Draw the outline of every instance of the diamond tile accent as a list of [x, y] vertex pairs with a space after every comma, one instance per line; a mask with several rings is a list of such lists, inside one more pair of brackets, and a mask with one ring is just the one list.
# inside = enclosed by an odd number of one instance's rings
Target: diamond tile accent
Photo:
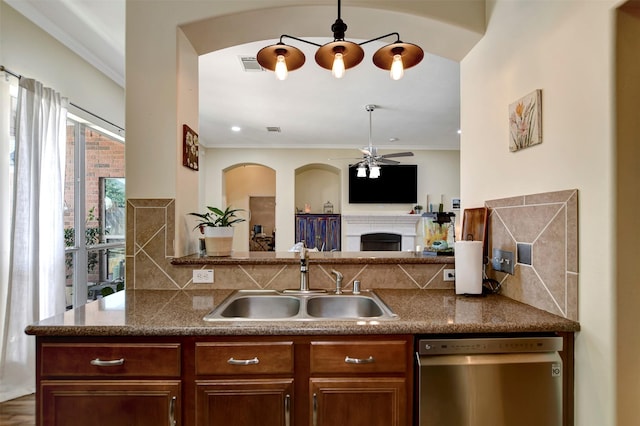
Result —
[[512, 251], [516, 249], [518, 243], [532, 243], [531, 265], [517, 264], [514, 276], [494, 271], [489, 266], [487, 270], [488, 276], [501, 281], [504, 295], [539, 308], [578, 321], [578, 251], [578, 190], [560, 191], [529, 195], [486, 201], [484, 205], [490, 208], [489, 227], [489, 248], [490, 252], [495, 248]]

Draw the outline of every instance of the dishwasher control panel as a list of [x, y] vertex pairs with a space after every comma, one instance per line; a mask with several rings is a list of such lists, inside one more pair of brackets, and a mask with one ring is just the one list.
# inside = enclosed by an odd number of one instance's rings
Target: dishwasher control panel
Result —
[[554, 352], [562, 350], [563, 346], [563, 341], [561, 337], [507, 337], [503, 338], [461, 338], [439, 339], [419, 339], [417, 352], [420, 356], [454, 354], [476, 354], [499, 353], [518, 353], [541, 352]]

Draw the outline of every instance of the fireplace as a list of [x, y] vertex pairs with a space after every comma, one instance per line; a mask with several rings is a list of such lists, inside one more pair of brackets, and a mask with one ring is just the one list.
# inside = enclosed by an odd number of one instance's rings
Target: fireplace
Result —
[[361, 242], [360, 247], [361, 251], [401, 251], [401, 246], [402, 238], [400, 234], [390, 233], [372, 233], [361, 235], [360, 240]]
[[420, 215], [404, 214], [343, 214], [342, 218], [343, 228], [343, 251], [362, 251], [361, 244], [361, 236], [369, 234], [394, 234], [400, 236], [400, 243], [396, 250], [407, 251], [414, 251], [416, 246], [417, 224], [420, 219]]

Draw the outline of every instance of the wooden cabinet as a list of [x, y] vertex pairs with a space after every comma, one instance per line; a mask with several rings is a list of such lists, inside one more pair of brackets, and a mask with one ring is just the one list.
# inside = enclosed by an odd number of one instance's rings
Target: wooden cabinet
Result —
[[291, 426], [292, 400], [294, 392], [294, 345], [292, 341], [249, 341], [242, 342], [195, 342], [195, 420], [193, 424], [197, 426]]
[[362, 425], [411, 426], [412, 394], [412, 336], [301, 336], [228, 336], [159, 338], [149, 337], [111, 338], [37, 337], [37, 424], [49, 426], [85, 425], [100, 426], [130, 425], [261, 426]]
[[340, 424], [347, 424], [351, 426], [403, 426], [411, 423], [411, 416], [408, 409], [411, 405], [408, 397], [411, 393], [411, 379], [407, 374], [411, 369], [411, 364], [407, 357], [410, 345], [405, 340], [367, 340], [361, 339], [354, 341], [312, 341], [310, 348], [310, 381], [309, 398], [313, 426], [326, 426]]
[[181, 371], [181, 343], [132, 343], [125, 341], [114, 340], [108, 343], [81, 342], [74, 339], [39, 338], [37, 357], [37, 425], [42, 426], [90, 425], [95, 426], [130, 425], [142, 426], [149, 425], [180, 425], [182, 392]]
[[341, 251], [341, 215], [337, 214], [295, 214], [295, 242], [304, 241], [305, 247], [310, 248], [316, 247], [319, 250], [330, 251], [332, 250]]
[[241, 379], [219, 380], [196, 380], [196, 415], [195, 426], [287, 426], [291, 425], [293, 385], [293, 379]]
[[39, 387], [42, 412], [37, 425], [72, 426], [83, 425], [100, 426], [133, 425], [139, 426], [150, 425], [179, 425], [180, 411], [179, 401], [181, 393], [181, 380], [43, 380]]

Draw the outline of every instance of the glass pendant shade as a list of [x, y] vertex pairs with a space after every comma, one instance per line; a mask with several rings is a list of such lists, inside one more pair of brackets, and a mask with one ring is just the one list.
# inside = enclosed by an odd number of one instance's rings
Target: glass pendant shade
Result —
[[369, 178], [373, 178], [371, 179], [378, 178], [380, 175], [380, 167], [378, 166], [370, 166], [370, 169]]
[[284, 80], [286, 79], [288, 75], [288, 71], [285, 58], [283, 55], [278, 55], [276, 64], [275, 68], [275, 72], [276, 76], [279, 80]]
[[345, 71], [345, 66], [342, 53], [336, 53], [335, 55], [333, 64], [332, 69], [332, 73], [335, 78], [341, 78], [344, 76], [346, 69]]
[[393, 80], [398, 80], [402, 78], [404, 74], [404, 68], [401, 55], [400, 54], [396, 54], [393, 59], [390, 71], [390, 75]]
[[359, 165], [357, 168], [357, 177], [366, 177], [366, 167], [363, 165]]

